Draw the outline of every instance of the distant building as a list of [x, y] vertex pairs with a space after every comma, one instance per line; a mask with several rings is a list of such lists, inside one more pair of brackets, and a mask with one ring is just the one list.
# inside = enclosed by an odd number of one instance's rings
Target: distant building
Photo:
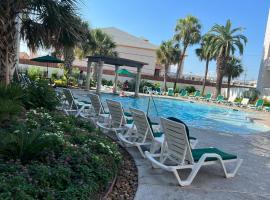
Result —
[[[117, 45], [116, 50], [118, 53], [119, 57], [149, 63], [142, 68], [142, 74], [152, 76], [161, 74], [161, 67], [156, 65], [156, 50], [159, 47], [151, 43], [146, 39], [142, 37], [137, 37], [121, 30], [114, 27], [110, 27], [108, 28], [104, 28], [101, 30], [111, 36], [113, 40], [116, 44]], [[123, 68], [127, 69], [132, 72], [136, 73], [136, 69], [131, 67], [125, 67], [125, 66], [121, 68]], [[109, 66], [104, 66], [104, 70], [113, 70], [115, 69]]]
[[[113, 40], [116, 44], [116, 49], [119, 57], [149, 63], [142, 68], [142, 76], [158, 77], [163, 76], [164, 72], [163, 68], [159, 65], [156, 64], [156, 51], [158, 47], [150, 42], [146, 39], [142, 37], [137, 37], [119, 29], [114, 27], [110, 27], [106, 28], [102, 28], [101, 30], [109, 35]], [[105, 64], [103, 70], [104, 77], [111, 79], [115, 78], [114, 77], [114, 73], [115, 67]], [[87, 62], [86, 59], [80, 60], [76, 59], [73, 63], [73, 67], [74, 66], [78, 67], [83, 70], [86, 71]], [[136, 74], [136, 69], [132, 67], [122, 66], [120, 68], [124, 68]], [[120, 79], [121, 81], [121, 76]]]
[[270, 96], [270, 11], [269, 13], [268, 20], [266, 28], [264, 43], [262, 59], [261, 61], [259, 75], [258, 74], [257, 88], [261, 93], [261, 95], [266, 96]]

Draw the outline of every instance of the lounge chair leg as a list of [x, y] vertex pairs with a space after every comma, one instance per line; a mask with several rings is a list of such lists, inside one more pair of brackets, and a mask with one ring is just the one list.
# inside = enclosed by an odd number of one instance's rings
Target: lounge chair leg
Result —
[[136, 146], [138, 149], [143, 158], [145, 158], [144, 152], [142, 150], [140, 145], [136, 145]]
[[150, 149], [150, 153], [153, 154], [158, 150], [161, 148], [160, 144], [154, 141], [151, 145]]
[[243, 161], [243, 159], [237, 159], [235, 169], [230, 173], [228, 173], [225, 165], [224, 165], [226, 172], [224, 170], [225, 174], [226, 179], [227, 178], [231, 178], [235, 176]]
[[198, 171], [196, 168], [194, 172], [192, 169], [192, 171], [186, 180], [182, 181], [179, 175], [177, 170], [175, 169], [174, 168], [173, 172], [180, 186], [184, 187], [185, 186], [189, 186], [191, 184], [195, 177]]

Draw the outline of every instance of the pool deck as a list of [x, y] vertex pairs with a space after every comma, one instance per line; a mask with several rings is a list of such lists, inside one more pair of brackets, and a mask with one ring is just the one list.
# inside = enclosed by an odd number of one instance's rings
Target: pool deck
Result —
[[[248, 135], [236, 135], [224, 134], [210, 130], [202, 130], [194, 128], [190, 128], [191, 135], [197, 137], [199, 142], [196, 148], [205, 147], [217, 147], [225, 151], [236, 154], [239, 158], [243, 158], [244, 161], [237, 174], [234, 178], [227, 179], [225, 178], [219, 165], [213, 166], [204, 166], [199, 172], [191, 185], [187, 187], [180, 187], [177, 182], [173, 174], [160, 169], [153, 169], [148, 161], [142, 158], [136, 148], [127, 148], [133, 157], [138, 168], [138, 189], [135, 198], [137, 200], [162, 200], [166, 199], [171, 200], [207, 200], [225, 200], [230, 199], [245, 200], [270, 199], [270, 132]], [[251, 111], [258, 122], [265, 124], [270, 126], [269, 113], [255, 111]], [[76, 95], [87, 94], [84, 91], [80, 92], [76, 91]], [[179, 175], [188, 175], [186, 171]], [[244, 110], [249, 112], [246, 108]]]
[[[148, 161], [142, 158], [141, 156], [135, 148], [128, 148], [128, 150], [134, 158], [138, 169], [139, 181], [138, 188], [135, 199], [139, 200], [143, 199], [148, 200], [161, 200], [166, 199], [171, 200], [175, 199], [184, 200], [195, 200], [199, 199], [216, 200], [230, 200], [234, 199], [241, 200], [257, 200], [270, 199], [270, 132], [261, 134], [246, 136], [241, 136], [235, 135], [231, 136], [219, 134], [213, 131], [200, 130], [192, 128], [190, 132], [194, 136], [198, 138], [199, 142], [196, 148], [213, 146], [221, 149], [225, 151], [237, 154], [238, 157], [245, 159], [237, 174], [234, 178], [225, 179], [220, 165], [203, 167], [199, 172], [191, 185], [186, 187], [180, 187], [177, 182], [173, 174], [160, 169], [153, 169]], [[181, 175], [187, 175], [186, 171]]]

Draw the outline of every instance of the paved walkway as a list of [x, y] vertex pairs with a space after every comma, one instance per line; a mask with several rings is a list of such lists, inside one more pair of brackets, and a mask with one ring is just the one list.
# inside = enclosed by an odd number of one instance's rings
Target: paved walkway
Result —
[[[128, 148], [128, 150], [134, 158], [138, 169], [139, 179], [139, 184], [135, 199], [138, 200], [160, 200], [168, 199], [173, 200], [195, 200], [199, 199], [216, 200], [224, 200], [228, 199], [247, 200], [255, 199], [257, 200], [270, 199], [270, 132], [257, 135], [248, 136], [226, 135], [208, 131], [203, 131], [196, 129], [191, 129], [191, 134], [199, 139], [199, 143], [197, 147], [205, 147], [214, 146], [229, 152], [236, 153], [239, 157], [245, 159], [237, 174], [234, 178], [225, 179], [219, 166], [206, 166], [201, 169], [190, 187], [180, 187], [177, 182], [173, 174], [160, 169], [152, 169], [150, 163], [145, 159], [143, 159], [135, 148]], [[182, 174], [186, 175], [187, 173]]]

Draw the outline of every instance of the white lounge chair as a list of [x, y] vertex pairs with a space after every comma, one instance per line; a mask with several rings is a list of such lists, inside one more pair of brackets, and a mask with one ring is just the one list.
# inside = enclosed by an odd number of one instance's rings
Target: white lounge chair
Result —
[[[173, 172], [180, 186], [187, 186], [191, 184], [198, 172], [202, 166], [216, 164], [220, 164], [224, 172], [226, 178], [234, 177], [241, 164], [243, 160], [238, 158], [234, 155], [226, 153], [220, 150], [215, 148], [195, 149], [191, 150], [188, 140], [185, 127], [183, 124], [172, 121], [167, 119], [161, 118], [162, 127], [165, 134], [165, 140], [162, 146], [161, 152], [160, 154], [156, 154], [145, 152], [145, 155], [150, 162], [154, 165], [168, 171]], [[185, 180], [182, 180], [177, 171], [183, 169], [191, 169], [191, 172]], [[227, 172], [227, 167], [226, 169], [225, 163], [230, 163], [232, 162], [236, 163], [236, 167], [234, 169], [231, 173]], [[175, 164], [168, 164], [164, 163], [169, 160]], [[159, 158], [159, 160], [156, 159]]]
[[106, 112], [104, 108], [100, 99], [99, 95], [91, 93], [90, 92], [89, 96], [91, 103], [92, 106], [95, 113], [94, 117], [95, 121], [100, 121], [104, 122], [109, 123], [110, 116], [109, 112]]
[[159, 137], [161, 136], [160, 132], [158, 133], [153, 132], [153, 130], [149, 121], [146, 115], [143, 111], [137, 109], [131, 108], [130, 109], [134, 122], [134, 131], [129, 131], [125, 134], [121, 133], [123, 132], [117, 133], [118, 140], [119, 139], [125, 146], [130, 147], [134, 146], [137, 147], [143, 158], [144, 157], [145, 157], [144, 153], [141, 147], [142, 146], [150, 146], [150, 152], [153, 153], [158, 149], [160, 148], [162, 143], [164, 139], [164, 137]]
[[89, 110], [91, 110], [91, 104], [79, 101], [75, 99], [70, 89], [65, 89], [64, 87], [63, 92], [63, 93], [65, 97], [65, 102], [66, 102], [63, 107], [63, 111], [68, 115], [75, 115], [75, 117], [82, 116], [80, 117], [87, 118], [89, 114]]
[[249, 103], [249, 99], [247, 98], [243, 98], [241, 102], [239, 103], [240, 102], [235, 102], [234, 105], [241, 107], [247, 107]]
[[110, 115], [110, 119], [109, 123], [103, 122], [97, 122], [97, 126], [108, 131], [113, 131], [117, 134], [119, 132], [124, 132], [128, 130], [133, 128], [133, 121], [131, 117], [126, 117], [121, 103], [119, 102], [107, 99], [106, 101], [108, 106]]
[[228, 100], [223, 100], [222, 103], [226, 105], [233, 105], [235, 100], [237, 96], [238, 95], [233, 95], [229, 97]]

